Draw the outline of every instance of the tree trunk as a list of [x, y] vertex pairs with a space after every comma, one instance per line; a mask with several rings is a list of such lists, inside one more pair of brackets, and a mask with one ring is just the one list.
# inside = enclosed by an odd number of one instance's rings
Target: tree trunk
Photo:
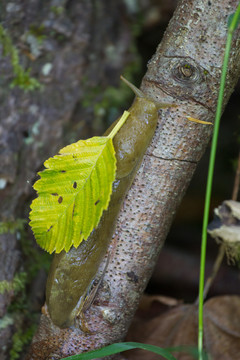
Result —
[[[33, 319], [26, 319], [27, 310], [31, 311], [35, 310], [35, 298], [38, 307], [38, 294], [44, 291], [46, 275], [42, 269], [44, 262], [43, 252], [39, 252], [29, 228], [24, 224], [28, 222], [29, 205], [33, 197], [32, 183], [36, 178], [36, 174], [45, 159], [57, 153], [60, 148], [81, 138], [87, 138], [97, 133], [101, 134], [112, 120], [112, 113], [118, 113], [119, 107], [114, 96], [105, 96], [105, 90], [111, 86], [116, 87], [119, 83], [119, 77], [125, 67], [133, 68], [138, 67], [138, 59], [134, 52], [134, 41], [127, 8], [122, 0], [108, 1], [46, 1], [35, 0], [17, 1], [0, 1], [0, 24], [15, 48], [18, 52], [21, 65], [26, 69], [31, 68], [31, 75], [40, 82], [42, 90], [24, 91], [18, 86], [10, 89], [10, 83], [15, 79], [10, 48], [0, 40], [0, 103], [0, 223], [0, 316], [1, 320], [0, 333], [0, 360], [9, 359], [8, 351], [11, 346], [13, 332], [21, 336], [23, 327], [31, 326]], [[30, 304], [22, 294], [26, 283], [32, 288]], [[12, 302], [11, 309], [7, 309]]]

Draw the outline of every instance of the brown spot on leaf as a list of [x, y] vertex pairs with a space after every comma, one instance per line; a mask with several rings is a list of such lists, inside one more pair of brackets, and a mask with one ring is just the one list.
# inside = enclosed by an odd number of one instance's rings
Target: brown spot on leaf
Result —
[[48, 232], [52, 229], [53, 225], [51, 226], [50, 227], [47, 231]]
[[61, 195], [58, 199], [58, 203], [61, 204], [63, 200], [63, 197]]
[[76, 189], [77, 188], [77, 184], [76, 180], [73, 184], [73, 188]]
[[96, 206], [100, 201], [99, 198], [95, 203]]
[[65, 170], [61, 170], [61, 173], [65, 173], [66, 171]]
[[58, 196], [58, 193], [53, 193], [50, 195], [57, 196]]

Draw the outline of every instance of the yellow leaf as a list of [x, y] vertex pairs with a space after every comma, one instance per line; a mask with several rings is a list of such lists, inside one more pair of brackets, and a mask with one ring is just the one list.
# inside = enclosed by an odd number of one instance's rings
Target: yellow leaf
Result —
[[95, 137], [85, 140], [81, 140], [60, 150], [59, 154], [47, 160], [44, 164], [46, 169], [38, 174], [42, 177], [34, 184], [34, 188], [38, 193], [38, 197], [31, 203], [30, 223], [37, 242], [41, 247], [50, 253], [54, 252], [58, 253], [64, 250], [68, 252], [72, 245], [77, 248], [82, 240], [86, 240], [95, 227], [96, 228], [102, 215], [103, 211], [107, 209], [112, 191], [112, 184], [115, 179], [116, 169], [116, 163], [115, 152], [112, 141], [113, 137], [128, 117], [129, 113], [125, 112], [109, 136], [105, 137]]

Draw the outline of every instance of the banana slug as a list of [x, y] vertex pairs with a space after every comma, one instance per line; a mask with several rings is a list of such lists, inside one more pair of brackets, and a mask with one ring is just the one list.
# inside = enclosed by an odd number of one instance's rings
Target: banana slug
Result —
[[[49, 314], [54, 324], [62, 328], [70, 326], [74, 323], [74, 319], [81, 310], [85, 296], [90, 285], [106, 252], [114, 231], [116, 221], [123, 199], [133, 180], [142, 158], [152, 138], [156, 128], [159, 108], [172, 106], [168, 104], [159, 104], [144, 96], [142, 92], [124, 78], [121, 79], [135, 92], [136, 96], [134, 103], [129, 110], [130, 114], [126, 122], [115, 136], [113, 140], [117, 161], [117, 168], [116, 179], [113, 184], [113, 190], [108, 209], [104, 212], [97, 228], [93, 230], [87, 241], [83, 241], [78, 248], [72, 247], [68, 253], [63, 251], [59, 254], [55, 254], [51, 266], [47, 282], [46, 291], [46, 301]], [[106, 135], [110, 132], [113, 125], [106, 131]]]

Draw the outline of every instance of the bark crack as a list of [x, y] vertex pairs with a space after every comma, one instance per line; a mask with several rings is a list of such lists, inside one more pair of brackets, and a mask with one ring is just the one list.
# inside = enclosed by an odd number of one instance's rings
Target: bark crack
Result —
[[149, 153], [145, 155], [147, 156], [151, 156], [161, 160], [170, 161], [177, 161], [187, 163], [193, 164], [197, 164], [199, 162], [197, 161], [189, 160], [177, 158], [166, 158], [159, 156], [156, 155], [152, 153]]
[[189, 100], [198, 104], [202, 106], [213, 114], [215, 113], [213, 109], [207, 105], [205, 104], [207, 103], [202, 102], [191, 96], [184, 96], [184, 94], [179, 95], [175, 94], [174, 94], [169, 90], [164, 87], [164, 84], [162, 84], [158, 81], [155, 81], [150, 79], [146, 79], [146, 82], [153, 84], [157, 87], [163, 92], [167, 95], [175, 98], [181, 101], [184, 100], [189, 101]]

